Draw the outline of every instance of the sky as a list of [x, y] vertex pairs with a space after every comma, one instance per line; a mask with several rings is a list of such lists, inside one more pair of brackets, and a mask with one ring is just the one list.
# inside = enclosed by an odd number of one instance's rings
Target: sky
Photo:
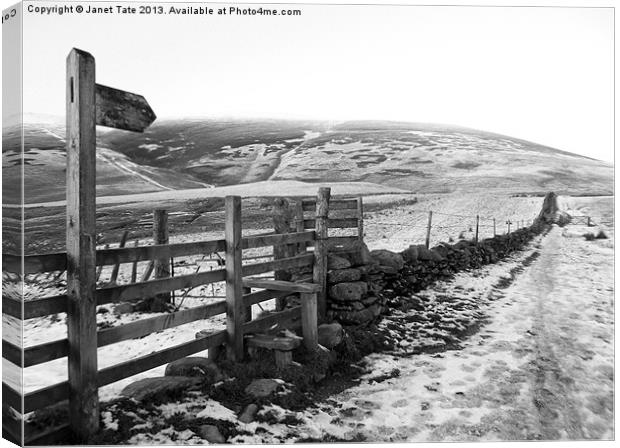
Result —
[[[208, 116], [335, 120], [372, 119], [455, 124], [504, 134], [608, 161], [613, 161], [614, 99], [613, 9], [607, 8], [550, 8], [312, 5], [290, 5], [301, 12], [301, 16], [277, 17], [248, 16], [75, 14], [51, 15], [24, 13], [24, 111], [64, 116], [65, 57], [73, 46], [90, 52], [96, 57], [98, 83], [143, 94], [160, 118]], [[60, 2], [36, 2], [36, 6], [64, 4]], [[231, 4], [210, 4], [214, 10]]]

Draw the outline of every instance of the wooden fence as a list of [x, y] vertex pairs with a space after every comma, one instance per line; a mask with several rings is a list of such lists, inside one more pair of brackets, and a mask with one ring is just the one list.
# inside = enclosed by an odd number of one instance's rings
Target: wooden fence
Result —
[[[277, 324], [282, 327], [303, 327], [304, 322], [316, 328], [304, 329], [304, 336], [316, 334], [317, 315], [301, 317], [314, 309], [303, 304], [253, 320], [247, 309], [253, 305], [299, 292], [304, 293], [300, 288], [270, 288], [268, 284], [260, 283], [255, 292], [244, 286], [245, 277], [303, 267], [313, 267], [313, 276], [306, 281], [320, 285], [317, 300], [319, 318], [325, 311], [325, 290], [327, 267], [327, 254], [330, 248], [363, 238], [363, 206], [361, 198], [331, 200], [329, 188], [321, 188], [317, 198], [297, 201], [294, 210], [294, 223], [276, 233], [262, 234], [241, 238], [241, 197], [226, 197], [225, 238], [210, 241], [101, 249], [96, 251], [96, 266], [115, 265], [188, 256], [225, 252], [225, 268], [187, 275], [179, 275], [119, 285], [113, 284], [96, 288], [93, 295], [97, 305], [124, 302], [133, 302], [178, 290], [226, 281], [226, 299], [97, 331], [96, 340], [76, 347], [69, 338], [21, 348], [3, 339], [3, 357], [20, 368], [26, 368], [68, 356], [69, 369], [82, 356], [97, 356], [96, 348], [140, 337], [189, 323], [225, 314], [227, 323], [226, 330], [217, 331], [190, 341], [99, 370], [89, 378], [81, 378], [81, 384], [91, 384], [96, 397], [98, 388], [196, 353], [226, 345], [228, 357], [241, 361], [244, 351], [244, 335], [263, 331]], [[68, 400], [83, 400], [84, 390], [74, 390], [69, 380], [23, 395], [3, 382], [4, 403], [23, 415]], [[70, 319], [76, 308], [71, 306], [66, 294], [25, 301], [3, 296], [3, 313], [21, 321], [63, 312]], [[24, 275], [67, 270], [67, 253], [20, 256], [3, 254], [3, 271]], [[66, 436], [70, 430], [75, 433], [78, 422], [70, 421], [65, 424], [37, 433], [25, 434], [25, 444], [45, 444]], [[273, 246], [275, 260], [242, 265], [242, 250]], [[18, 444], [22, 439], [21, 421], [3, 418], [3, 432]], [[358, 231], [352, 236], [329, 238], [327, 230], [349, 228]], [[297, 247], [296, 253], [282, 252], [281, 247]], [[94, 353], [83, 353], [90, 343], [94, 348]], [[97, 406], [91, 419], [99, 419]], [[330, 210], [337, 216], [331, 219]], [[305, 251], [312, 246], [313, 252]]]

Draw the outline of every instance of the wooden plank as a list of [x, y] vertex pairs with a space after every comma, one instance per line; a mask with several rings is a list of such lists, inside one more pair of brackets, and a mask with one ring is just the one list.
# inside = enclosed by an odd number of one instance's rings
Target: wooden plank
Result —
[[[292, 211], [287, 200], [281, 197], [275, 199], [272, 211], [272, 216], [275, 234], [287, 234], [291, 232]], [[294, 251], [294, 247], [284, 244], [277, 244], [273, 246], [274, 260], [278, 260], [291, 257], [295, 255]], [[274, 275], [275, 280], [280, 281], [287, 281], [291, 280], [291, 273], [287, 268], [275, 270]], [[280, 311], [286, 307], [285, 297], [276, 299], [276, 310]]]
[[98, 342], [99, 346], [103, 346], [131, 339], [142, 337], [150, 334], [196, 321], [206, 319], [226, 312], [226, 302], [222, 300], [215, 303], [200, 306], [164, 315], [132, 322], [118, 327], [103, 330], [98, 333]]
[[70, 390], [69, 381], [58, 383], [36, 391], [26, 394], [24, 398], [24, 412], [27, 413], [53, 405], [69, 398], [69, 392]]
[[181, 344], [153, 353], [113, 366], [103, 369], [99, 373], [99, 387], [133, 376], [137, 374], [176, 360], [220, 345], [226, 343], [227, 331], [223, 330], [192, 341]]
[[67, 311], [67, 296], [63, 294], [63, 295], [52, 296], [23, 302], [24, 308], [24, 320], [45, 316], [58, 313], [62, 313]]
[[298, 338], [288, 337], [281, 337], [263, 334], [257, 334], [246, 338], [248, 346], [258, 347], [273, 350], [289, 351], [301, 346], [300, 342]]
[[242, 282], [242, 270], [241, 197], [237, 196], [226, 196], [225, 201], [226, 220], [225, 227], [226, 251], [226, 271], [227, 333], [227, 357], [232, 361], [242, 361], [244, 353], [244, 345], [242, 328], [244, 313]]
[[285, 244], [291, 244], [309, 242], [314, 240], [315, 231], [301, 231], [293, 233], [281, 234], [274, 234], [263, 236], [252, 236], [243, 238], [242, 248], [246, 249]]
[[[132, 264], [132, 271], [130, 283], [136, 283], [137, 281], [137, 272], [138, 262], [136, 261], [135, 260]], [[139, 240], [135, 240], [134, 243], [134, 248], [139, 246]]]
[[[328, 236], [328, 216], [330, 204], [331, 188], [320, 188], [318, 192], [316, 204], [316, 215], [315, 225], [316, 239], [314, 251], [313, 282], [322, 288], [318, 293], [317, 298], [317, 305], [318, 313], [321, 319], [325, 317], [327, 309], [327, 296], [326, 292], [327, 286], [327, 262], [328, 248], [327, 244]], [[354, 206], [358, 207], [356, 201]]]
[[[162, 245], [105, 249], [98, 250], [96, 256], [96, 266], [114, 265], [120, 263], [131, 263], [139, 261], [147, 261], [157, 258], [164, 258], [179, 257], [199, 254], [204, 255], [225, 250], [225, 240], [207, 241]], [[41, 254], [28, 255], [24, 257], [24, 274], [31, 274], [66, 270], [66, 252], [59, 253]], [[11, 254], [2, 253], [3, 270], [14, 273], [19, 273], [21, 268], [21, 257]], [[256, 237], [247, 248], [256, 247], [261, 247], [260, 238]]]
[[[38, 255], [30, 255], [24, 256], [24, 275], [28, 274], [45, 272], [60, 271], [66, 270], [66, 252], [54, 253]], [[2, 253], [2, 270], [17, 274], [21, 273], [21, 257], [17, 255], [6, 253]]]
[[[200, 320], [206, 319], [226, 312], [226, 301], [220, 301], [215, 303], [201, 306], [147, 319], [140, 320], [123, 325], [99, 331], [97, 335], [98, 340], [97, 345], [101, 347], [130, 339], [139, 338], [153, 333]], [[24, 350], [24, 366], [28, 367], [67, 356], [69, 349], [67, 338], [29, 347]]]
[[96, 192], [96, 141], [95, 61], [93, 55], [74, 48], [67, 57], [66, 146], [67, 198], [66, 202], [67, 224], [66, 235], [67, 261], [67, 333], [71, 349], [68, 358], [68, 379], [72, 393], [69, 405], [69, 417], [71, 428], [80, 441], [86, 441], [89, 436], [97, 432], [99, 427], [99, 404], [97, 390], [96, 300], [94, 295], [96, 282], [96, 228], [95, 198]]
[[24, 320], [24, 316], [22, 312], [22, 308], [23, 300], [15, 299], [5, 295], [2, 295], [2, 313], [10, 316], [19, 320]]
[[225, 240], [215, 240], [211, 241], [207, 241], [162, 245], [144, 246], [135, 248], [111, 249], [97, 251], [97, 265], [111, 265], [117, 263], [124, 263], [138, 261], [145, 261], [160, 258], [164, 258], [179, 257], [199, 254], [206, 255], [225, 250]]
[[286, 309], [286, 310], [268, 315], [244, 324], [243, 329], [243, 334], [263, 332], [271, 328], [276, 324], [278, 329], [293, 328], [300, 326], [301, 310], [301, 306]]
[[[357, 210], [357, 199], [332, 199], [330, 202], [330, 210]], [[316, 211], [316, 199], [302, 200], [303, 211]]]
[[251, 293], [244, 295], [244, 306], [251, 306], [255, 304], [261, 303], [265, 301], [275, 299], [286, 296], [291, 294], [289, 292], [283, 291], [265, 290]]
[[10, 342], [3, 339], [2, 342], [2, 357], [20, 368], [22, 365], [22, 349], [15, 345]]
[[95, 89], [96, 93], [96, 124], [103, 126], [132, 131], [137, 132], [142, 132], [152, 124], [157, 117], [143, 96], [128, 92], [97, 84]]
[[320, 286], [310, 283], [298, 283], [287, 281], [271, 280], [249, 279], [243, 279], [243, 286], [253, 288], [258, 288], [279, 291], [306, 293], [314, 293], [320, 291]]
[[314, 254], [309, 253], [279, 260], [275, 260], [267, 262], [244, 265], [242, 268], [242, 276], [245, 277], [273, 271], [282, 268], [293, 268], [311, 265], [314, 259]]
[[218, 282], [225, 280], [225, 270], [221, 269], [212, 271], [160, 279], [151, 280], [143, 283], [104, 287], [96, 291], [97, 303], [99, 305], [113, 302], [128, 301], [150, 297], [159, 293], [182, 289], [191, 288], [201, 285]]
[[311, 352], [315, 352], [318, 348], [318, 320], [317, 297], [317, 293], [301, 293], [301, 320], [302, 332], [304, 340], [304, 346]]
[[[358, 228], [358, 222], [357, 218], [329, 218], [327, 224], [328, 228]], [[316, 219], [308, 219], [304, 221], [304, 226], [306, 229], [315, 228], [316, 226]]]
[[2, 382], [2, 390], [3, 404], [9, 405], [11, 407], [19, 413], [23, 415], [22, 408], [22, 398], [21, 394], [6, 383]]

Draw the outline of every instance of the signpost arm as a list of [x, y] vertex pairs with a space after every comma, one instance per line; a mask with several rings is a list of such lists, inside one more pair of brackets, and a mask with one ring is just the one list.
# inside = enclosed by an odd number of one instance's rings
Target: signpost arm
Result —
[[66, 230], [67, 258], [67, 293], [68, 303], [67, 320], [69, 348], [68, 361], [68, 377], [70, 390], [69, 409], [70, 427], [81, 442], [86, 442], [89, 436], [97, 432], [99, 425], [99, 408], [97, 382], [97, 336], [95, 291], [96, 279], [95, 254], [96, 247], [95, 236], [96, 137], [95, 130], [96, 111], [95, 92], [95, 59], [88, 53], [73, 48], [67, 59], [66, 124], [67, 180], [67, 226]]

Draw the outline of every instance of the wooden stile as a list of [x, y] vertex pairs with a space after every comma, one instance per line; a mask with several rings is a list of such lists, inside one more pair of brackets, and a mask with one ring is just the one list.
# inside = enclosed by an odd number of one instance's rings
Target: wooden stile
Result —
[[67, 127], [67, 262], [67, 331], [70, 348], [68, 362], [68, 380], [70, 393], [69, 412], [71, 429], [80, 440], [84, 441], [99, 429], [99, 406], [97, 384], [97, 352], [95, 283], [96, 285], [95, 206], [96, 184], [95, 59], [88, 53], [73, 48], [67, 59], [67, 109], [66, 113]]
[[317, 309], [321, 320], [325, 317], [327, 309], [326, 285], [327, 273], [327, 262], [328, 248], [327, 244], [328, 236], [328, 217], [330, 202], [331, 188], [323, 187], [319, 189], [316, 202], [316, 228], [315, 226], [316, 239], [314, 253], [313, 282], [321, 287], [321, 289], [317, 296]]
[[226, 285], [227, 319], [227, 355], [230, 360], [240, 362], [243, 358], [244, 351], [243, 338], [243, 322], [244, 308], [242, 282], [242, 259], [241, 196], [227, 196], [225, 200], [226, 220], [225, 230], [226, 248]]

